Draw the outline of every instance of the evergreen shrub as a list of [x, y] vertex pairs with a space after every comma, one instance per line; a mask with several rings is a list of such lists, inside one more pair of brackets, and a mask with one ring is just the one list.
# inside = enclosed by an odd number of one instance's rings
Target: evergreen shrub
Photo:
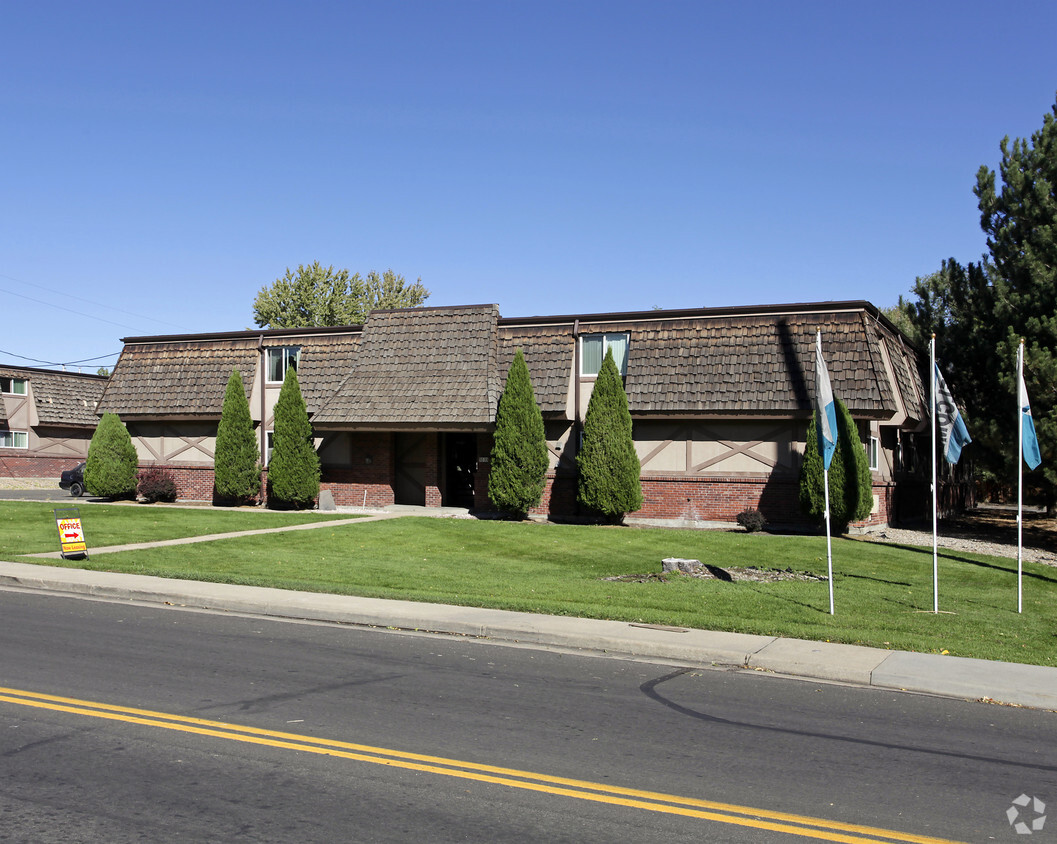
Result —
[[536, 401], [529, 373], [522, 351], [518, 349], [509, 370], [497, 411], [494, 441], [490, 460], [489, 497], [497, 508], [522, 518], [541, 502], [549, 461], [544, 425], [540, 409]]
[[[843, 402], [836, 399], [838, 440], [829, 471], [830, 515], [831, 527], [844, 533], [849, 523], [867, 518], [873, 508], [872, 480], [867, 456], [856, 426]], [[818, 447], [818, 422], [816, 413], [809, 424], [805, 453], [801, 469], [799, 494], [802, 510], [813, 519], [825, 519], [825, 498], [823, 462]]]
[[134, 497], [137, 487], [138, 455], [125, 426], [116, 414], [106, 413], [100, 420], [89, 446], [84, 475], [86, 488], [91, 495], [113, 499]]
[[320, 482], [320, 464], [314, 445], [312, 428], [308, 418], [306, 406], [300, 390], [295, 368], [291, 365], [287, 370], [280, 393], [274, 408], [274, 427], [272, 456], [268, 467], [269, 495], [278, 505], [303, 509], [311, 508], [319, 494]]
[[626, 513], [641, 509], [643, 502], [640, 478], [640, 462], [635, 449], [632, 434], [632, 422], [621, 377], [610, 348], [598, 374], [584, 419], [582, 448], [577, 456], [579, 472], [578, 497], [581, 504], [613, 522], [620, 522]]
[[255, 499], [261, 491], [261, 470], [259, 449], [241, 376], [237, 369], [232, 372], [227, 385], [217, 435], [214, 460], [215, 494], [219, 499], [241, 503]]

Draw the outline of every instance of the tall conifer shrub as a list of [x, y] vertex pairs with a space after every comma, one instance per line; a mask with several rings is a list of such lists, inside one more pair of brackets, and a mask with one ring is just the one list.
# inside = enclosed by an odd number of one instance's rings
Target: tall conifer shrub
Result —
[[[872, 480], [867, 456], [853, 419], [843, 402], [836, 398], [838, 443], [829, 470], [830, 511], [831, 525], [842, 532], [849, 523], [867, 518], [873, 507]], [[822, 458], [817, 445], [817, 418], [814, 414], [809, 425], [805, 453], [801, 469], [799, 496], [802, 509], [809, 516], [820, 520], [825, 518], [825, 496]]]
[[138, 456], [127, 429], [116, 414], [108, 413], [103, 415], [90, 442], [85, 469], [85, 487], [92, 495], [110, 498], [134, 497], [137, 489], [137, 478]]
[[549, 462], [544, 425], [540, 409], [536, 401], [529, 373], [522, 351], [518, 349], [509, 370], [497, 411], [494, 443], [491, 455], [489, 482], [489, 496], [497, 508], [523, 518], [531, 508], [538, 506], [542, 497]]
[[622, 381], [610, 348], [598, 374], [584, 420], [582, 447], [577, 457], [579, 471], [578, 498], [582, 505], [600, 513], [611, 521], [620, 522], [626, 513], [641, 509], [643, 502], [640, 478], [640, 465], [632, 437], [632, 422]]
[[260, 493], [261, 479], [260, 455], [242, 379], [236, 368], [232, 373], [227, 384], [217, 435], [214, 462], [216, 495], [221, 499], [243, 502], [257, 497]]
[[314, 444], [312, 430], [294, 366], [287, 368], [281, 391], [274, 408], [273, 450], [268, 469], [270, 496], [282, 504], [299, 508], [311, 508], [319, 493], [320, 465]]

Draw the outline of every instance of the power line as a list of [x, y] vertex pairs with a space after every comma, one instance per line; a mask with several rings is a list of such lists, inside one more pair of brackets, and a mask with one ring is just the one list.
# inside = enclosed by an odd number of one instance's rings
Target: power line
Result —
[[[113, 312], [127, 315], [175, 328], [183, 329], [184, 327], [160, 319], [129, 311], [82, 297], [59, 291], [14, 277], [4, 273], [0, 273], [0, 277], [16, 282], [21, 285], [27, 285], [60, 296], [66, 299], [72, 299]], [[36, 299], [11, 291], [4, 290], [4, 292], [41, 304], [74, 313], [132, 330], [137, 330], [133, 327], [102, 318], [89, 315], [82, 312], [69, 309], [53, 303]]]
[[48, 366], [68, 366], [94, 362], [119, 356], [120, 352], [113, 353], [86, 359], [64, 362], [51, 362], [24, 356], [13, 353], [0, 349], [0, 354], [19, 359]]

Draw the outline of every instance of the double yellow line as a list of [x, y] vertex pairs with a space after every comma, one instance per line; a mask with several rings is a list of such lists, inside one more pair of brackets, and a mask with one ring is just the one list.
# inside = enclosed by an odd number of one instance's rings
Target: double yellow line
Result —
[[916, 844], [957, 844], [948, 840], [768, 810], [621, 787], [451, 759], [177, 715], [0, 687], [0, 702], [189, 733], [288, 750], [298, 751], [506, 786], [553, 795], [670, 814], [848, 844], [878, 844], [882, 842], [912, 842]]

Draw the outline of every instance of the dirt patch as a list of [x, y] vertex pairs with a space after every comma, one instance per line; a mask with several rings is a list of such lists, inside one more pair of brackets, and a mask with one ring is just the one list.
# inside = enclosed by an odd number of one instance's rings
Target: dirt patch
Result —
[[817, 574], [789, 569], [780, 570], [764, 569], [753, 567], [721, 567], [707, 564], [697, 573], [674, 572], [622, 575], [603, 578], [604, 581], [645, 583], [654, 582], [664, 583], [673, 579], [690, 578], [728, 582], [755, 582], [759, 583], [789, 581], [800, 581], [823, 582], [827, 580], [826, 576]]

